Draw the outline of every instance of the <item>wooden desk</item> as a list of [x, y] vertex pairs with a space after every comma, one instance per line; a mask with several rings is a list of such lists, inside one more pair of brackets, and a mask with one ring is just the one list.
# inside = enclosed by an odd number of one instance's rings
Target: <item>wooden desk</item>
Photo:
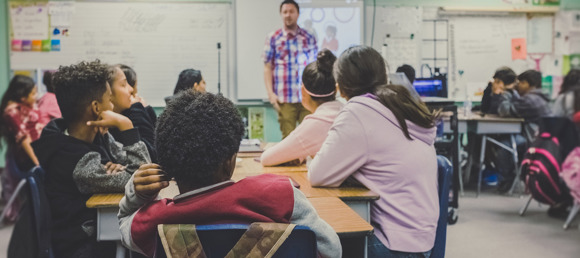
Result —
[[[370, 209], [371, 201], [376, 200], [380, 197], [365, 187], [320, 188], [311, 186], [307, 176], [307, 165], [295, 166], [264, 167], [252, 157], [246, 157], [236, 164], [232, 179], [238, 181], [246, 177], [269, 173], [290, 177], [300, 185], [300, 189], [311, 202], [321, 217], [334, 228], [341, 238], [357, 238], [357, 240], [342, 242], [360, 256], [361, 252], [366, 256], [366, 248], [367, 236], [372, 233], [373, 227], [369, 224], [370, 218]], [[87, 208], [98, 208], [97, 235], [97, 241], [117, 241], [118, 245], [117, 252], [117, 257], [124, 257], [124, 250], [120, 243], [120, 234], [117, 217], [119, 203], [124, 195], [120, 194], [95, 194], [86, 202]], [[179, 194], [177, 185], [173, 182], [159, 193], [162, 198], [171, 198]]]
[[[373, 227], [337, 197], [321, 197], [317, 198], [308, 198], [321, 218], [327, 222], [337, 233], [343, 242], [359, 242], [355, 246], [358, 252], [363, 252], [366, 258], [366, 245], [367, 237], [373, 233]], [[121, 239], [117, 217], [119, 209], [119, 203], [125, 194], [95, 194], [86, 202], [87, 208], [97, 208], [97, 241], [117, 241], [117, 257], [124, 257], [124, 249], [120, 243]], [[178, 191], [175, 183], [173, 183], [167, 188], [159, 194], [164, 198], [172, 198]], [[344, 239], [352, 239], [347, 241]]]
[[298, 166], [278, 166], [266, 167], [262, 166], [260, 162], [254, 160], [254, 158], [248, 157], [241, 157], [242, 161], [237, 163], [234, 172], [234, 177], [238, 177], [240, 179], [247, 176], [256, 175], [267, 173], [293, 172], [304, 172], [309, 171], [305, 164]]
[[370, 235], [373, 231], [373, 227], [359, 216], [343, 202], [338, 197], [319, 197], [315, 198], [309, 198], [309, 200], [312, 204], [320, 217], [324, 220], [342, 237], [358, 237]]
[[300, 185], [300, 190], [305, 194], [307, 198], [320, 197], [338, 197], [363, 218], [367, 221], [370, 221], [370, 210], [371, 202], [380, 198], [377, 194], [364, 187], [341, 187], [337, 188], [325, 187], [312, 187], [308, 179], [306, 165], [294, 166], [285, 166], [265, 167], [251, 158], [242, 158], [242, 161], [237, 163], [232, 178], [236, 181], [240, 180], [248, 176], [252, 176], [268, 173], [286, 176], [291, 178]]

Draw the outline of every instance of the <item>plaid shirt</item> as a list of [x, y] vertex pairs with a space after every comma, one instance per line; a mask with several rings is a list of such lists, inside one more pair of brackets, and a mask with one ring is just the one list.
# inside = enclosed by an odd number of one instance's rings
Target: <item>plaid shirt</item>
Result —
[[273, 68], [273, 87], [280, 103], [300, 103], [302, 98], [301, 93], [301, 80], [303, 71], [307, 64], [316, 60], [318, 50], [315, 37], [310, 34], [305, 30], [298, 28], [297, 35], [293, 35], [282, 29], [277, 30], [269, 35], [266, 40], [263, 58], [264, 63], [270, 63]]

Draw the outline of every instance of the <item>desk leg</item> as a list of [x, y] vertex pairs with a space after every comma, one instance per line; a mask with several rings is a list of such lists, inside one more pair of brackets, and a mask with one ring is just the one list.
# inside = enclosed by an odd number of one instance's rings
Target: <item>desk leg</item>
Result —
[[121, 241], [116, 241], [116, 258], [124, 258], [125, 256], [125, 249], [122, 244]]
[[[462, 137], [458, 137], [457, 144], [458, 145], [453, 147], [455, 148], [454, 155], [454, 157], [456, 160], [453, 165], [454, 165], [454, 180], [455, 178], [455, 174], [457, 174], [457, 177], [461, 196], [464, 196], [464, 181], [460, 164], [461, 164], [460, 155], [461, 144], [460, 142], [462, 139]], [[457, 195], [457, 191], [454, 191], [453, 195]], [[470, 165], [469, 163], [468, 161], [468, 165]], [[456, 183], [458, 182], [453, 182]]]
[[367, 258], [368, 256], [368, 236], [365, 236], [364, 243], [365, 247], [364, 245], [364, 258]]
[[478, 172], [478, 181], [476, 197], [477, 195], [478, 197], [481, 191], [482, 177], [482, 169], [484, 165], [487, 137], [488, 136], [484, 135], [483, 134], [482, 139], [481, 147], [480, 160]]
[[515, 177], [511, 187], [508, 193], [510, 195], [512, 195], [515, 188], [518, 182], [519, 182], [520, 172], [518, 161], [518, 156], [517, 145], [515, 140], [515, 136], [512, 134], [511, 136], [510, 134], [513, 153], [514, 164], [515, 172]]

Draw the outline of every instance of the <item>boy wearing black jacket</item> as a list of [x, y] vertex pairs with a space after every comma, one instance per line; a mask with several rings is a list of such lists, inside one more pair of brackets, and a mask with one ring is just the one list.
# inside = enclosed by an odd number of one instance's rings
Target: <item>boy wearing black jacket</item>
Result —
[[[105, 193], [122, 192], [132, 173], [142, 164], [151, 162], [145, 145], [140, 139], [139, 133], [127, 117], [114, 113], [111, 98], [111, 89], [107, 82], [108, 66], [97, 61], [91, 62], [82, 62], [76, 65], [61, 67], [54, 75], [53, 82], [56, 88], [56, 96], [63, 118], [54, 120], [45, 127], [39, 140], [33, 143], [33, 147], [42, 167], [46, 172], [45, 186], [51, 213], [51, 233], [53, 249], [56, 257], [110, 257], [115, 254], [114, 244], [96, 241], [96, 210], [87, 208], [85, 203], [94, 193]], [[121, 130], [119, 136], [116, 140], [107, 132], [109, 127]]]

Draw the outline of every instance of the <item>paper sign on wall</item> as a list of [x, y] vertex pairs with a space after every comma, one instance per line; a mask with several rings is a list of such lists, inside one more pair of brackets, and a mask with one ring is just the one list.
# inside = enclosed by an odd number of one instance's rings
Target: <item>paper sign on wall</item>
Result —
[[67, 27], [71, 25], [72, 18], [75, 10], [75, 2], [69, 1], [71, 2], [54, 2], [52, 1], [48, 3], [48, 9], [51, 19], [51, 27]]
[[512, 41], [512, 47], [511, 45], [512, 53], [512, 60], [522, 59], [525, 60], [527, 56], [526, 42], [526, 38], [513, 38]]
[[14, 35], [14, 39], [45, 39], [49, 38], [48, 32], [49, 22], [46, 2], [33, 5], [26, 6], [22, 5], [12, 5], [10, 8], [10, 15], [12, 27]]

